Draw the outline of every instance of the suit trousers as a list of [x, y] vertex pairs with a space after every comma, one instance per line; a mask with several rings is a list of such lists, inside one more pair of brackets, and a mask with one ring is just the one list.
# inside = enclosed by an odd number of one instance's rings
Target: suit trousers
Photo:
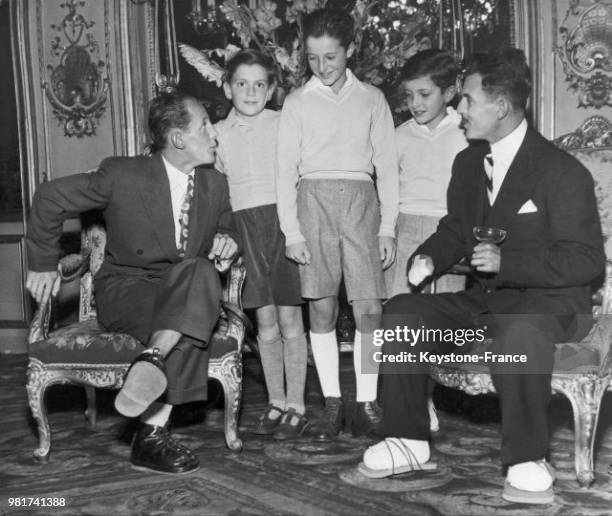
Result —
[[[487, 311], [486, 296], [477, 286], [468, 291], [435, 295], [405, 294], [394, 297], [384, 305], [383, 324], [384, 330], [394, 330], [400, 324], [412, 328], [453, 330], [480, 329], [494, 339], [488, 350], [495, 354], [525, 354], [528, 362], [521, 364], [487, 363], [499, 398], [502, 416], [502, 435], [501, 456], [503, 465], [510, 465], [546, 457], [548, 447], [548, 432], [547, 411], [551, 395], [550, 385], [554, 356], [554, 343], [583, 338], [588, 329], [577, 330], [573, 316], [563, 302], [558, 303], [540, 296], [508, 290], [509, 301], [504, 314], [492, 314]], [[380, 427], [382, 435], [429, 441], [430, 435], [427, 403], [428, 395], [429, 362], [418, 359], [421, 351], [445, 355], [452, 353], [470, 353], [470, 345], [459, 346], [438, 337], [437, 340], [417, 343], [413, 346], [401, 339], [385, 340], [382, 351], [381, 375], [384, 416]], [[388, 357], [403, 352], [415, 353], [416, 361], [412, 363], [390, 363]]]
[[153, 274], [143, 276], [121, 275], [111, 275], [95, 280], [95, 288], [99, 322], [106, 330], [130, 334], [145, 345], [155, 331], [167, 329], [180, 332], [183, 336], [166, 359], [168, 386], [164, 401], [171, 405], [207, 399], [208, 344], [219, 316], [222, 291], [218, 272], [209, 260], [195, 257], [185, 259], [168, 267], [161, 275]]

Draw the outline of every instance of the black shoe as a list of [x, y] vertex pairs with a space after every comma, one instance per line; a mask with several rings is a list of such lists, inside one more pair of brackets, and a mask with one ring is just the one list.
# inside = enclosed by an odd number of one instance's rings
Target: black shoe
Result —
[[343, 427], [345, 418], [344, 411], [344, 405], [341, 397], [327, 397], [325, 400], [325, 411], [323, 417], [313, 423], [310, 433], [315, 441], [324, 442], [329, 442], [335, 440]]
[[176, 441], [171, 437], [166, 427], [162, 427], [141, 423], [133, 439], [130, 461], [135, 469], [150, 471], [158, 473], [166, 473], [183, 474], [193, 472], [199, 468], [199, 460], [192, 451]]
[[353, 437], [358, 437], [364, 435], [371, 438], [378, 437], [377, 430], [381, 420], [381, 411], [376, 401], [371, 401], [369, 402], [356, 402], [351, 422], [351, 429]]
[[295, 439], [301, 436], [304, 432], [308, 425], [308, 422], [304, 414], [300, 414], [293, 408], [289, 408], [283, 415], [280, 422], [273, 433], [273, 438], [279, 440], [284, 440]]
[[[260, 417], [257, 427], [255, 428], [253, 432], [258, 435], [271, 435], [275, 430], [281, 421], [281, 419], [285, 412], [284, 410], [272, 404], [269, 404], [264, 411], [264, 412]], [[271, 417], [273, 412], [277, 412], [280, 414], [275, 418]]]

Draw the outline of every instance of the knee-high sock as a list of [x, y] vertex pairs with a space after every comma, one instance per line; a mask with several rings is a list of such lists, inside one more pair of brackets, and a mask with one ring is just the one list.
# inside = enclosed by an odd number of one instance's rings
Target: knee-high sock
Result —
[[141, 422], [150, 425], [163, 427], [168, 421], [173, 406], [165, 403], [153, 402], [140, 417]]
[[[356, 402], [364, 402], [376, 400], [377, 394], [378, 368], [374, 365], [370, 364], [366, 367], [362, 367], [362, 342], [363, 336], [361, 332], [356, 329], [354, 340], [353, 359], [356, 381]], [[364, 371], [375, 370], [377, 371], [368, 374]]]
[[323, 334], [310, 332], [311, 345], [315, 364], [324, 397], [341, 397], [339, 377], [339, 353], [335, 330], [331, 332]]
[[258, 337], [258, 341], [265, 380], [268, 393], [268, 402], [284, 410], [286, 409], [286, 403], [284, 385], [283, 345], [280, 334], [279, 334], [268, 340], [264, 340]]
[[283, 338], [283, 350], [286, 384], [286, 393], [287, 409], [294, 408], [299, 414], [305, 414], [304, 392], [305, 388], [307, 365], [307, 343], [306, 336], [303, 332], [301, 335], [289, 338]]

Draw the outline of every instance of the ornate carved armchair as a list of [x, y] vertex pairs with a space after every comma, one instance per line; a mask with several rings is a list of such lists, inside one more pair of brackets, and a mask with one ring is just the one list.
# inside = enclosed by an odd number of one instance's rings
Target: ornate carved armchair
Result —
[[[101, 329], [97, 321], [92, 278], [102, 264], [106, 239], [105, 229], [95, 224], [81, 233], [81, 253], [66, 256], [60, 261], [59, 268], [62, 281], [70, 281], [80, 276], [79, 322], [51, 331], [49, 327], [53, 301], [39, 305], [31, 325], [28, 338], [29, 350], [29, 363], [27, 371], [27, 391], [30, 408], [38, 426], [39, 446], [34, 452], [35, 457], [44, 462], [48, 461], [51, 445], [51, 436], [45, 402], [45, 390], [53, 384], [76, 384], [85, 386], [87, 405], [85, 416], [93, 426], [96, 420], [95, 388], [119, 389], [122, 385], [124, 376], [132, 361], [142, 350], [141, 345], [130, 335], [107, 332]], [[210, 344], [209, 377], [220, 382], [223, 388], [225, 401], [225, 437], [227, 445], [231, 450], [238, 451], [242, 449], [242, 443], [237, 434], [237, 422], [241, 399], [242, 373], [241, 353], [248, 320], [244, 320], [240, 312], [231, 309], [231, 305], [227, 305], [221, 315]], [[241, 291], [245, 276], [244, 265], [233, 265], [228, 272], [224, 289], [224, 300], [241, 308]]]
[[[566, 135], [555, 142], [576, 156], [593, 174], [596, 184], [596, 192], [608, 260], [606, 266], [605, 283], [594, 297], [593, 315], [595, 323], [589, 334], [580, 342], [557, 345], [551, 387], [554, 393], [562, 394], [567, 397], [573, 409], [575, 433], [575, 468], [578, 481], [582, 487], [587, 487], [594, 481], [593, 448], [602, 399], [606, 391], [611, 389], [612, 371], [612, 355], [610, 349], [612, 342], [612, 241], [612, 194], [612, 175], [609, 168], [612, 157], [612, 149], [601, 150], [572, 147], [563, 143], [572, 141]], [[486, 366], [468, 364], [454, 367], [432, 366], [432, 376], [436, 382], [446, 386], [459, 389], [470, 395], [494, 393], [495, 389]], [[477, 351], [484, 354], [486, 345]], [[455, 272], [462, 273], [461, 267], [456, 267]]]

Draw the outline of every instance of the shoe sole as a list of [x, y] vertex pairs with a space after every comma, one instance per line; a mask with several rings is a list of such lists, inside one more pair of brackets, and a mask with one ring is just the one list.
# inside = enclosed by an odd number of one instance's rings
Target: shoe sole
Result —
[[423, 464], [409, 465], [399, 467], [376, 470], [369, 468], [362, 461], [357, 468], [361, 474], [369, 478], [380, 479], [409, 472], [422, 471], [432, 471], [437, 469], [437, 464], [432, 462], [427, 462]]
[[114, 404], [117, 411], [121, 414], [127, 417], [136, 417], [142, 414], [150, 404], [161, 396], [167, 388], [167, 379], [164, 373], [156, 366], [148, 362], [141, 361], [134, 364], [126, 376], [124, 384], [122, 388], [116, 396]]
[[131, 468], [135, 470], [151, 473], [169, 475], [186, 475], [195, 472], [200, 469], [200, 465], [192, 469], [181, 471], [176, 472], [172, 471], [166, 471], [154, 469], [150, 467], [131, 464]]
[[507, 501], [512, 503], [533, 504], [545, 505], [554, 503], [554, 492], [552, 487], [544, 491], [533, 492], [521, 490], [506, 482], [503, 489], [502, 498]]

